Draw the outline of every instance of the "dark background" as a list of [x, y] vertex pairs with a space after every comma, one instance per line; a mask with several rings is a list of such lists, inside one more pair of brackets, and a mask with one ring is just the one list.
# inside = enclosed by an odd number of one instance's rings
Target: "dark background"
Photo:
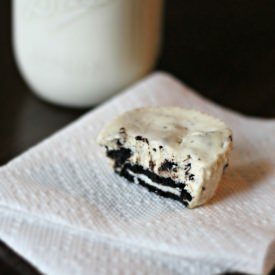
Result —
[[[202, 0], [195, 1], [175, 0], [167, 0], [165, 15], [163, 50], [157, 68], [171, 73], [207, 97], [223, 105], [249, 115], [265, 117], [275, 117], [275, 1], [251, 0], [210, 1]], [[83, 114], [86, 110], [79, 110], [65, 109], [50, 105], [41, 101], [34, 96], [24, 82], [18, 72], [13, 57], [11, 41], [11, 0], [0, 0], [0, 166], [18, 154]], [[36, 274], [35, 270], [10, 251], [5, 245], [0, 243], [0, 274]]]

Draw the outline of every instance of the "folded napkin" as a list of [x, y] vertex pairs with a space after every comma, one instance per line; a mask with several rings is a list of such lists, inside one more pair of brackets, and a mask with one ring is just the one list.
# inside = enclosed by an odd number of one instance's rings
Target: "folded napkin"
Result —
[[[266, 120], [246, 117], [223, 108], [203, 98], [173, 78], [163, 73], [156, 73], [105, 104], [94, 110], [59, 132], [29, 150], [0, 169], [0, 238], [45, 274], [200, 274], [215, 274], [231, 271], [239, 271], [254, 274], [267, 274], [275, 263], [275, 120]], [[178, 202], [160, 197], [135, 184], [131, 184], [113, 173], [102, 149], [94, 142], [103, 125], [120, 113], [136, 107], [152, 105], [175, 105], [207, 112], [225, 121], [234, 132], [234, 147], [229, 168], [224, 176], [217, 194], [207, 205], [191, 210], [186, 208]]]

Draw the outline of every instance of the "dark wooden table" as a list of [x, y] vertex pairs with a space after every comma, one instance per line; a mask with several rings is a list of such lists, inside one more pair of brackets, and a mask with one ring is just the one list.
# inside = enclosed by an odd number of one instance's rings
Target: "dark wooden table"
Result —
[[[275, 117], [275, 1], [253, 0], [210, 1], [200, 0], [196, 1], [174, 0], [167, 2], [165, 16], [165, 36], [162, 55], [158, 63], [157, 68], [173, 74], [206, 96], [223, 105], [249, 115], [265, 117]], [[4, 164], [15, 156], [83, 114], [86, 110], [78, 110], [66, 109], [50, 105], [37, 99], [23, 81], [17, 70], [13, 56], [11, 38], [11, 0], [1, 0], [0, 5], [0, 165]], [[1, 242], [0, 244], [0, 274], [37, 274], [36, 270], [15, 254]]]

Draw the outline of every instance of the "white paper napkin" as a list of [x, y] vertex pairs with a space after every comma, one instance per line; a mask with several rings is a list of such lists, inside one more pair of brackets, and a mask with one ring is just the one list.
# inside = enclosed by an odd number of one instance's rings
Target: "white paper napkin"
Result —
[[[240, 271], [255, 274], [267, 274], [275, 262], [275, 120], [266, 120], [246, 117], [224, 109], [203, 98], [168, 75], [161, 73], [157, 73], [86, 115], [51, 137], [29, 150], [0, 169], [0, 238], [29, 261], [42, 272], [48, 274], [185, 274], [215, 274], [228, 271]], [[101, 148], [97, 146], [95, 139], [102, 126], [117, 115], [132, 108], [151, 105], [174, 105], [197, 109], [211, 114], [223, 120], [233, 129], [235, 146], [229, 168], [214, 199], [207, 205], [191, 210], [185, 208], [178, 202], [162, 198], [134, 184], [129, 183], [113, 173]]]

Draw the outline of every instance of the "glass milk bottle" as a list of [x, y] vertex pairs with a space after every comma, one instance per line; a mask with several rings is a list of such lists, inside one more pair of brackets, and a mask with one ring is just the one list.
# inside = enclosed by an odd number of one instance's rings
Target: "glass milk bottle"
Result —
[[62, 105], [77, 107], [87, 107], [98, 103], [124, 88], [147, 74], [154, 66], [159, 50], [163, 0], [13, 0], [13, 40], [16, 59], [20, 70], [26, 81], [35, 93], [45, 100]]

